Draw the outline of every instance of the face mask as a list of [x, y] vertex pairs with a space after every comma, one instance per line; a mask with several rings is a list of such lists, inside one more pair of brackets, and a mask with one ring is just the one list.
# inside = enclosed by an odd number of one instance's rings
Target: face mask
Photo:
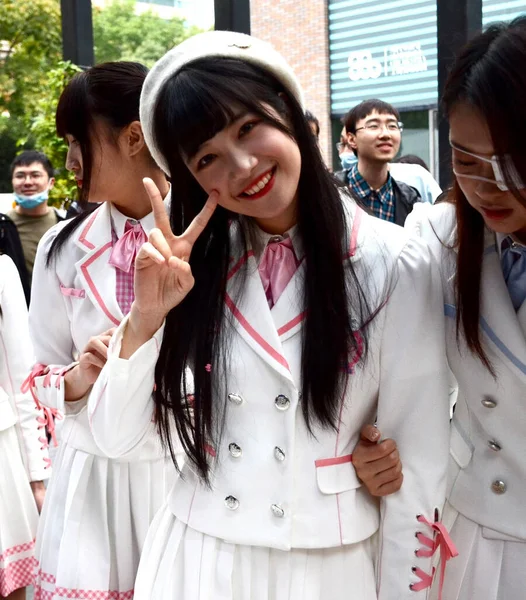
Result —
[[40, 205], [48, 200], [49, 192], [48, 188], [42, 192], [38, 194], [31, 196], [27, 196], [18, 194], [14, 194], [16, 204], [24, 209], [31, 209], [36, 207]]
[[344, 170], [347, 170], [351, 168], [357, 161], [358, 160], [356, 156], [353, 152], [342, 152], [339, 157], [340, 159], [341, 165]]
[[460, 173], [453, 169], [454, 174], [458, 177], [463, 178], [482, 181], [495, 184], [502, 191], [510, 191], [504, 178], [500, 162], [506, 163], [508, 172], [510, 175], [513, 183], [517, 189], [523, 189], [526, 187], [515, 167], [510, 156], [498, 157], [495, 155], [490, 158], [471, 153], [459, 148], [450, 142], [451, 147], [462, 153], [492, 165], [494, 175], [495, 179], [491, 179], [480, 176]]

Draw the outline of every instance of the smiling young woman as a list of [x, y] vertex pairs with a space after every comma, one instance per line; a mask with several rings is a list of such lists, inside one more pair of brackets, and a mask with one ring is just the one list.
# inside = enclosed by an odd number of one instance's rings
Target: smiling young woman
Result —
[[[110, 346], [108, 360], [89, 399], [88, 410], [97, 444], [111, 457], [139, 451], [154, 420], [161, 438], [172, 451], [180, 441], [187, 454], [181, 476], [152, 524], [141, 559], [135, 591], [136, 600], [219, 597], [229, 600], [268, 598], [273, 600], [348, 599], [350, 589], [359, 600], [416, 599], [430, 585], [431, 559], [424, 553], [414, 556], [416, 531], [432, 536], [432, 521], [440, 516], [445, 488], [448, 416], [440, 282], [428, 249], [400, 228], [366, 215], [337, 185], [325, 166], [304, 112], [302, 91], [289, 65], [270, 45], [242, 34], [215, 31], [190, 38], [163, 57], [148, 74], [141, 99], [142, 124], [152, 156], [177, 185], [169, 220], [154, 184], [146, 182], [157, 222], [136, 262], [135, 299], [129, 318], [120, 326]], [[404, 490], [378, 506], [354, 476], [350, 453], [362, 424], [374, 418], [404, 439], [402, 454], [411, 465]]]
[[[407, 221], [407, 228], [428, 242], [441, 267], [443, 285], [447, 351], [450, 367], [454, 375], [457, 401], [452, 421], [448, 497], [444, 517], [460, 555], [444, 575], [443, 597], [448, 600], [497, 600], [523, 598], [526, 587], [526, 511], [524, 501], [526, 475], [525, 410], [526, 379], [526, 154], [523, 149], [526, 136], [526, 112], [524, 102], [526, 95], [526, 18], [520, 18], [508, 24], [494, 25], [472, 39], [455, 60], [445, 89], [443, 101], [450, 123], [450, 139], [453, 150], [454, 187], [447, 201], [435, 206], [419, 206]], [[360, 466], [357, 474], [370, 484], [376, 476], [373, 460], [362, 477]], [[439, 597], [439, 589], [434, 589], [431, 598]]]
[[112, 330], [129, 311], [133, 298], [133, 265], [137, 253], [154, 223], [149, 199], [142, 185], [142, 176], [148, 176], [155, 180], [165, 198], [170, 191], [164, 173], [154, 164], [145, 144], [139, 119], [139, 100], [147, 69], [138, 63], [117, 62], [100, 64], [76, 75], [62, 93], [57, 109], [57, 131], [68, 143], [66, 167], [74, 173], [79, 184], [82, 203], [93, 202], [92, 209], [51, 229], [44, 237], [37, 252], [30, 323], [37, 364], [30, 378], [34, 394], [50, 413], [64, 417], [59, 435], [60, 443], [36, 542], [36, 596], [50, 600], [67, 597], [83, 597], [126, 600], [132, 597], [139, 556], [150, 521], [163, 500], [175, 474], [154, 432], [139, 454], [113, 461], [99, 449], [91, 433], [86, 410], [87, 397], [105, 361]]

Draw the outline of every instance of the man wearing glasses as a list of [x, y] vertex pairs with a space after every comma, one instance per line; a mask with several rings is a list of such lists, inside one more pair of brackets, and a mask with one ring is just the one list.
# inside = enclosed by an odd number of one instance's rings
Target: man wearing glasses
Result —
[[347, 137], [347, 144], [357, 157], [358, 161], [345, 171], [345, 180], [356, 199], [374, 216], [403, 226], [407, 216], [412, 210], [414, 204], [421, 201], [421, 196], [416, 189], [400, 181], [396, 181], [389, 172], [389, 165], [396, 155], [400, 147], [403, 126], [398, 112], [393, 106], [378, 99], [371, 99], [361, 103], [349, 111], [343, 120]]
[[35, 151], [25, 151], [15, 157], [11, 165], [11, 174], [15, 205], [17, 206], [6, 214], [16, 225], [22, 245], [28, 276], [31, 278], [38, 243], [46, 231], [56, 224], [61, 218], [55, 210], [48, 206], [47, 202], [49, 193], [54, 184], [53, 171], [52, 165], [45, 154]]

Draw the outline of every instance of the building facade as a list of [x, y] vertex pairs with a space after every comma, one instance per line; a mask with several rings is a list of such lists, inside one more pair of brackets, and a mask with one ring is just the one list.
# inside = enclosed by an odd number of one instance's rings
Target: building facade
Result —
[[[329, 163], [338, 168], [337, 154], [333, 149], [340, 136], [342, 116], [353, 106], [365, 99], [378, 98], [391, 103], [401, 112], [404, 130], [401, 154], [418, 154], [437, 174], [437, 121], [438, 85], [436, 0], [303, 0], [299, 3], [292, 0], [251, 0], [251, 25], [253, 35], [272, 42], [294, 67], [306, 92], [307, 106], [319, 118], [321, 125], [321, 148]], [[526, 0], [483, 0], [483, 27], [497, 21], [509, 20], [526, 12]]]
[[320, 120], [320, 146], [326, 160], [330, 160], [331, 126], [330, 114], [329, 61], [328, 32], [328, 13], [326, 0], [250, 0], [251, 20], [251, 32], [254, 36], [271, 43], [288, 61], [295, 71], [305, 92], [306, 106]]

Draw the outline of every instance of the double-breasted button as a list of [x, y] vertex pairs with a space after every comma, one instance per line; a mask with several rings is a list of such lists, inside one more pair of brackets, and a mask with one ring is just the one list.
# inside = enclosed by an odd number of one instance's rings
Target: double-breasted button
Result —
[[506, 483], [500, 480], [496, 480], [492, 483], [491, 487], [494, 493], [499, 494], [503, 494], [506, 492], [507, 488]]
[[226, 497], [224, 502], [225, 502], [226, 507], [231, 510], [235, 510], [238, 509], [239, 505], [240, 504], [238, 499], [231, 495], [230, 495]]
[[285, 453], [280, 447], [276, 446], [274, 449], [274, 455], [277, 461], [282, 462], [285, 460]]
[[290, 401], [289, 398], [282, 394], [279, 394], [275, 399], [275, 405], [277, 409], [283, 411], [289, 409], [290, 405]]
[[496, 400], [492, 397], [487, 395], [481, 400], [481, 404], [486, 408], [494, 408], [498, 405], [497, 404]]
[[271, 510], [274, 516], [278, 518], [282, 518], [285, 514], [284, 510], [280, 505], [276, 504], [272, 504], [271, 506]]
[[243, 403], [243, 399], [239, 394], [231, 393], [232, 394], [228, 394], [228, 401], [235, 405], [240, 405]]
[[490, 449], [496, 452], [500, 451], [502, 449], [500, 445], [495, 441], [493, 440], [488, 441], [488, 443]]
[[232, 457], [237, 458], [241, 457], [243, 452], [241, 448], [238, 444], [234, 443], [230, 443], [228, 449], [229, 447], [229, 453], [230, 453]]

